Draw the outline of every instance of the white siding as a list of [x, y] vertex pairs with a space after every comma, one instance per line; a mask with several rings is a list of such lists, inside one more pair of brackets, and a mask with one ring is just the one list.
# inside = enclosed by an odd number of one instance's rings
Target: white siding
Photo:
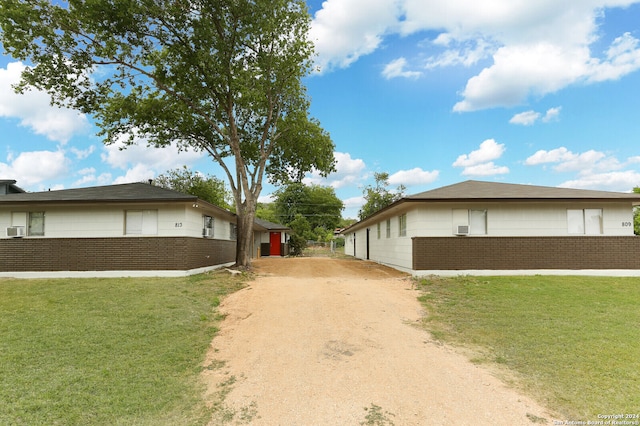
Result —
[[27, 210], [18, 208], [7, 208], [0, 212], [0, 238], [6, 237], [5, 228], [16, 224], [12, 223], [12, 218], [26, 216], [26, 211], [45, 211], [45, 233], [44, 238], [88, 238], [95, 237], [104, 238], [125, 236], [125, 218], [127, 210], [157, 210], [157, 236], [179, 236], [202, 237], [204, 214], [214, 217], [214, 239], [230, 240], [230, 224], [229, 219], [218, 212], [183, 204], [165, 204], [161, 205], [141, 204], [131, 205], [65, 207], [59, 206], [34, 206]]
[[71, 209], [62, 207], [41, 207], [41, 211], [45, 211], [45, 238], [49, 237], [54, 238], [68, 237], [72, 238], [93, 237], [116, 237], [124, 235], [124, 230], [125, 218], [124, 209], [92, 207], [87, 207]]
[[[611, 236], [633, 236], [633, 212], [629, 202], [570, 202], [506, 203], [432, 203], [428, 205], [408, 205], [409, 210], [400, 211], [391, 216], [382, 216], [376, 221], [369, 223], [369, 259], [401, 269], [410, 269], [412, 265], [412, 237], [482, 238], [484, 235], [472, 235], [465, 237], [456, 236], [457, 225], [469, 225], [469, 210], [486, 210], [486, 235], [510, 237], [525, 236], [569, 236], [567, 213], [567, 209], [602, 209], [602, 235]], [[357, 229], [345, 234], [345, 254], [354, 256], [354, 239], [355, 241], [355, 258], [367, 259], [367, 228]], [[406, 236], [400, 237], [398, 215], [407, 213], [407, 229]], [[390, 238], [386, 237], [386, 219], [390, 219], [391, 229]], [[380, 238], [378, 238], [378, 224], [380, 224]]]
[[603, 235], [616, 236], [633, 235], [633, 226], [623, 226], [633, 221], [633, 214], [630, 205], [623, 203], [523, 203], [515, 204], [485, 203], [470, 203], [463, 205], [434, 205], [429, 207], [423, 206], [413, 209], [418, 212], [417, 217], [413, 216], [417, 221], [416, 228], [420, 230], [418, 236], [454, 236], [456, 224], [468, 224], [467, 212], [471, 209], [487, 210], [487, 236], [565, 236], [570, 235], [568, 231], [567, 209], [603, 209]]
[[529, 205], [525, 204], [512, 206], [487, 205], [487, 235], [494, 236], [564, 236], [573, 235], [569, 233], [568, 210], [577, 209], [602, 209], [602, 235], [613, 236], [633, 236], [633, 226], [623, 226], [623, 222], [633, 222], [633, 216], [631, 206], [619, 203], [573, 203], [563, 204], [559, 203], [554, 205], [548, 204]]
[[[411, 268], [411, 264], [412, 260], [411, 256], [412, 244], [411, 237], [416, 235], [417, 230], [416, 225], [419, 224], [417, 211], [414, 210], [407, 212], [407, 223], [406, 236], [399, 236], [399, 218], [400, 214], [381, 219], [381, 227], [380, 238], [378, 238], [377, 227], [376, 222], [369, 227], [369, 259], [381, 263], [390, 265], [401, 268]], [[355, 257], [362, 259], [366, 259], [367, 253], [367, 228], [363, 228], [355, 232]], [[350, 255], [354, 255], [354, 233], [350, 233], [345, 236], [345, 254]], [[389, 238], [387, 238], [386, 228], [387, 219], [390, 219], [390, 223], [391, 229]]]

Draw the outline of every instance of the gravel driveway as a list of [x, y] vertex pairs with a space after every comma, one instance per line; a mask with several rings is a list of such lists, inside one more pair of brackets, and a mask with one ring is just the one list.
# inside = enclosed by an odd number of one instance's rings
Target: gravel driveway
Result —
[[424, 315], [407, 275], [370, 262], [324, 258], [264, 258], [253, 262], [258, 277], [246, 288], [226, 298], [219, 309], [227, 315], [211, 345], [203, 375], [208, 387], [207, 398], [213, 403], [224, 394], [224, 410], [219, 410], [210, 424], [298, 425], [531, 425], [535, 422], [553, 424], [547, 411], [528, 398], [509, 388], [483, 368], [475, 365], [451, 348], [435, 343], [428, 333], [415, 326]]

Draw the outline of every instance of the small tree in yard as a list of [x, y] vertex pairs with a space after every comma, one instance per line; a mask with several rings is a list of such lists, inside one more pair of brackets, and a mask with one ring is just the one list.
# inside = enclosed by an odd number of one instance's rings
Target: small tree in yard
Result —
[[122, 141], [128, 145], [144, 140], [157, 148], [173, 144], [181, 148], [193, 148], [207, 153], [222, 167], [228, 179], [238, 217], [237, 266], [248, 266], [250, 262], [250, 245], [257, 203], [265, 175], [274, 184], [300, 180], [304, 174], [314, 169], [325, 175], [334, 170], [333, 144], [329, 136], [308, 113], [309, 101], [301, 81], [312, 69], [313, 44], [307, 38], [310, 20], [304, 0], [240, 0], [147, 2], [126, 0], [87, 1], [0, 0], [0, 42], [10, 56], [30, 63], [17, 90], [25, 90], [32, 87], [49, 92], [55, 104], [73, 108], [94, 117], [106, 144]]
[[312, 235], [311, 228], [307, 219], [300, 214], [299, 214], [287, 225], [292, 229], [293, 233], [290, 238], [289, 244], [291, 255], [300, 257], [307, 246], [307, 241], [310, 235]]

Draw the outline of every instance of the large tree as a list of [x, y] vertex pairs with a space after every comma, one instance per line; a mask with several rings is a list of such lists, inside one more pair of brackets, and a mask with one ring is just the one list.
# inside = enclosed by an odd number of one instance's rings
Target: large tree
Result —
[[375, 182], [375, 186], [368, 185], [363, 192], [365, 203], [361, 208], [358, 213], [360, 220], [362, 220], [403, 197], [405, 189], [404, 185], [399, 185], [395, 191], [391, 191], [388, 189], [389, 181], [389, 175], [385, 172], [378, 173], [374, 173]]
[[341, 220], [341, 213], [344, 208], [343, 202], [337, 197], [333, 188], [319, 185], [308, 185], [298, 182], [293, 182], [277, 190], [274, 195], [275, 197], [274, 201], [276, 214], [282, 224], [290, 225], [299, 214], [308, 221], [311, 231], [320, 228], [332, 232], [339, 224]]
[[230, 200], [230, 194], [227, 190], [223, 181], [214, 176], [201, 174], [190, 170], [186, 165], [181, 168], [173, 169], [157, 176], [155, 180], [155, 185], [168, 189], [196, 196], [200, 199], [222, 208], [231, 209]]
[[307, 36], [310, 19], [304, 0], [196, 0], [192, 1], [124, 0], [63, 0], [52, 2], [41, 0], [0, 0], [0, 40], [10, 56], [28, 62], [29, 67], [23, 74], [19, 91], [34, 87], [48, 92], [55, 104], [74, 108], [93, 116], [107, 144], [122, 141], [133, 144], [141, 140], [158, 147], [174, 144], [207, 152], [226, 172], [238, 216], [238, 239], [236, 261], [240, 267], [250, 264], [250, 242], [257, 201], [266, 175], [274, 184], [298, 179], [313, 168], [326, 175], [334, 169], [333, 144], [329, 136], [308, 113], [309, 101], [301, 79], [311, 71], [313, 47]]

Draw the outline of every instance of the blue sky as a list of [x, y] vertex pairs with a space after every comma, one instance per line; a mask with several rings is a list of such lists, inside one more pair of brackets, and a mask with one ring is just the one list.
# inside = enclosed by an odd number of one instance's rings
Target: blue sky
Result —
[[[321, 71], [305, 80], [312, 101], [311, 112], [331, 135], [336, 147], [337, 172], [325, 180], [310, 173], [306, 182], [333, 186], [346, 206], [343, 216], [356, 218], [365, 185], [373, 184], [373, 172], [388, 172], [392, 189], [403, 184], [411, 194], [470, 179], [627, 192], [640, 182], [640, 0], [522, 0], [430, 0], [343, 0], [307, 1], [314, 19], [310, 35], [316, 44], [317, 64]], [[209, 158], [195, 152], [179, 153], [174, 149], [156, 149], [139, 146], [123, 150], [102, 144], [89, 117], [50, 107], [46, 95], [35, 92], [19, 96], [12, 93], [10, 85], [16, 82], [23, 65], [9, 56], [0, 56], [0, 178], [17, 180], [19, 186], [30, 191], [79, 187], [148, 180], [170, 169], [186, 165], [199, 172], [225, 177]], [[266, 201], [274, 188], [267, 184], [260, 198]]]

